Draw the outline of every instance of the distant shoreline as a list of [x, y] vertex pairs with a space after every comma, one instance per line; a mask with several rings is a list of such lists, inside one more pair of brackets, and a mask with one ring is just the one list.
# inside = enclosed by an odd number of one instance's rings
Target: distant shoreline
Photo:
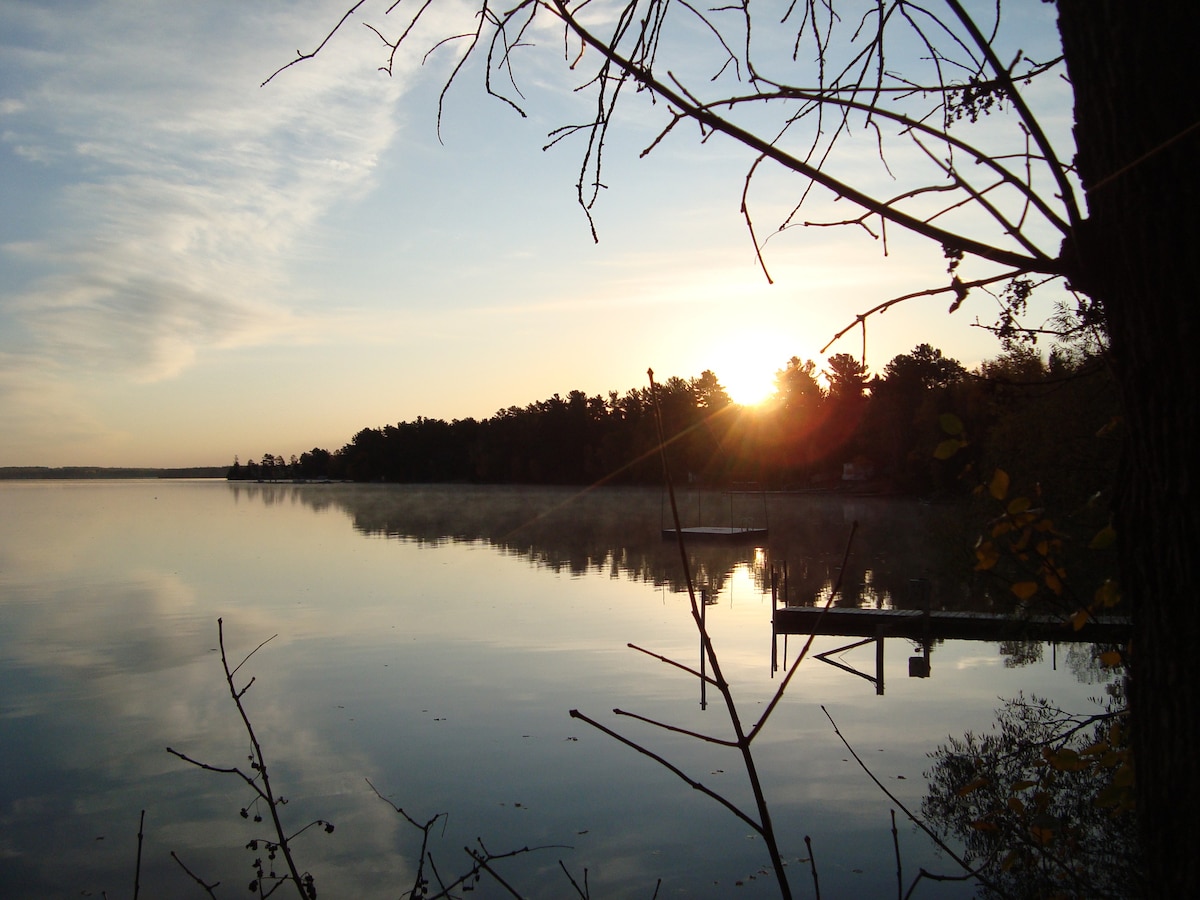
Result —
[[24, 467], [0, 467], [0, 480], [93, 480], [114, 479], [225, 478], [229, 466], [163, 468], [76, 466], [58, 467], [28, 466]]

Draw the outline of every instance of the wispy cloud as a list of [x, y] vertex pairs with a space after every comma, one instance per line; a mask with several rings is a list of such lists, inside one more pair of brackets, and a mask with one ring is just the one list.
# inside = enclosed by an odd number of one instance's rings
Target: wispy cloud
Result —
[[374, 167], [395, 134], [395, 109], [404, 81], [374, 76], [376, 60], [356, 47], [332, 48], [315, 64], [295, 68], [265, 89], [258, 82], [293, 51], [280, 49], [319, 33], [325, 12], [311, 4], [290, 4], [286, 17], [235, 3], [142, 5], [111, 3], [64, 11], [22, 5], [3, 14], [30, 45], [14, 49], [9, 62], [20, 69], [19, 90], [0, 100], [5, 142], [53, 192], [54, 228], [5, 246], [5, 253], [40, 275], [16, 293], [6, 290], [2, 315], [17, 323], [37, 359], [53, 359], [57, 368], [95, 371], [147, 380], [169, 377], [188, 365], [199, 347], [268, 339], [287, 320], [287, 264], [305, 233], [335, 201], [369, 188]]

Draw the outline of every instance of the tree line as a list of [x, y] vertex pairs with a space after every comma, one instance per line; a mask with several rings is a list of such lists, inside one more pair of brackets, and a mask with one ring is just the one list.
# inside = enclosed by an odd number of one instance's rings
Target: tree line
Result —
[[[691, 378], [670, 377], [656, 387], [673, 478], [679, 481], [721, 486], [751, 482], [773, 490], [859, 489], [927, 496], [953, 495], [971, 487], [970, 471], [1001, 465], [1016, 479], [1057, 493], [1060, 503], [1077, 504], [1113, 480], [1117, 444], [1101, 434], [1118, 413], [1111, 375], [1095, 356], [1058, 348], [1045, 359], [1032, 346], [1015, 344], [973, 372], [926, 343], [889, 361], [875, 376], [856, 357], [843, 353], [829, 357], [825, 369], [794, 356], [776, 374], [774, 396], [755, 408], [734, 404], [712, 370]], [[649, 387], [591, 396], [577, 389], [520, 407], [510, 406], [483, 420], [424, 418], [361, 430], [337, 451], [314, 448], [288, 460], [273, 454], [234, 464], [227, 473], [230, 480], [324, 479], [407, 483], [656, 484], [663, 480], [653, 396]], [[963, 449], [948, 460], [938, 457], [948, 415], [961, 425]]]

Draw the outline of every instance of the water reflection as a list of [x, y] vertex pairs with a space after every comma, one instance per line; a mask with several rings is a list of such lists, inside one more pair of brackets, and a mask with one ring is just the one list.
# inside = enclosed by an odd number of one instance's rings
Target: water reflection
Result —
[[[761, 851], [739, 822], [601, 736], [579, 731], [565, 713], [574, 706], [599, 717], [616, 704], [700, 732], [712, 728], [713, 711], [697, 703], [697, 682], [625, 648], [629, 641], [694, 666], [697, 649], [674, 546], [662, 542], [659, 493], [325, 485], [293, 486], [139, 482], [0, 486], [0, 883], [18, 899], [116, 890], [129, 881], [139, 809], [148, 809], [142, 888], [146, 896], [173, 896], [191, 888], [167, 855], [175, 849], [212, 878], [250, 877], [244, 845], [255, 832], [236, 815], [245, 800], [208, 773], [183, 770], [162, 748], [229, 765], [245, 756], [214, 651], [217, 616], [242, 654], [277, 633], [253, 664], [252, 715], [298, 818], [332, 818], [339, 828], [302, 851], [325, 896], [388, 896], [406, 883], [414, 847], [363, 779], [423, 817], [448, 810], [447, 854], [483, 835], [493, 847], [571, 843], [568, 865], [589, 868], [595, 896], [649, 896], [658, 877], [678, 896], [710, 896], [734, 888], [744, 897], [771, 897]], [[806, 662], [756, 751], [792, 861], [804, 855], [803, 835], [812, 834], [823, 860], [822, 887], [828, 896], [872, 896], [895, 890], [888, 801], [850, 765], [819, 709], [828, 704], [846, 734], [876, 756], [882, 775], [913, 808], [925, 793], [926, 754], [945, 736], [989, 725], [997, 698], [1036, 688], [1077, 706], [1095, 689], [1056, 669], [1056, 656], [1022, 648], [1020, 667], [1006, 668], [995, 644], [948, 641], [934, 646], [933, 679], [908, 678], [909, 659], [889, 648], [876, 670], [871, 646], [846, 650], [844, 638], [818, 637], [813, 651], [877, 677], [887, 694], [833, 666]], [[860, 522], [846, 603], [904, 609], [910, 578], [928, 578], [936, 606], [964, 608], [981, 597], [961, 563], [964, 537], [939, 509], [871, 500], [772, 498], [767, 546], [701, 545], [689, 550], [705, 597], [704, 614], [739, 703], [750, 713], [772, 695], [770, 571], [786, 562], [790, 597], [820, 597], [838, 571], [850, 522]], [[663, 749], [672, 760], [743, 802], [745, 791], [725, 758], [667, 737]], [[563, 896], [553, 856], [531, 861], [518, 877], [529, 896]], [[927, 842], [904, 835], [905, 865], [945, 869]]]
[[[277, 504], [302, 504], [318, 511], [341, 510], [359, 532], [430, 545], [481, 540], [538, 566], [577, 577], [600, 574], [685, 590], [675, 545], [662, 541], [662, 529], [669, 526], [669, 509], [662, 491], [634, 488], [587, 490], [500, 486], [296, 485], [234, 482], [228, 488], [238, 500]], [[908, 609], [912, 602], [911, 580], [925, 578], [933, 605], [946, 609], [992, 608], [1009, 605], [1011, 598], [971, 575], [972, 538], [962, 527], [960, 510], [906, 500], [818, 495], [759, 494], [770, 535], [763, 544], [695, 540], [688, 547], [695, 580], [721, 592], [732, 572], [748, 563], [759, 591], [770, 591], [771, 567], [787, 567], [786, 597], [822, 601], [837, 577], [853, 522], [859, 525], [839, 605]], [[684, 527], [729, 503], [725, 493], [690, 491], [678, 498]]]

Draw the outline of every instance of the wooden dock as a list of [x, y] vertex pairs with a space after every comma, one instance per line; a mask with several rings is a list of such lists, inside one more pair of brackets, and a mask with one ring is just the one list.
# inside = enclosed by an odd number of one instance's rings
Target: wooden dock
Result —
[[903, 637], [912, 639], [935, 638], [966, 640], [1034, 640], [1062, 642], [1120, 643], [1129, 639], [1130, 621], [1127, 617], [1105, 616], [1094, 618], [1077, 630], [1061, 618], [1052, 616], [1019, 616], [999, 614], [915, 610], [805, 607], [783, 606], [776, 609], [772, 620], [775, 634], [809, 634], [872, 637]]

